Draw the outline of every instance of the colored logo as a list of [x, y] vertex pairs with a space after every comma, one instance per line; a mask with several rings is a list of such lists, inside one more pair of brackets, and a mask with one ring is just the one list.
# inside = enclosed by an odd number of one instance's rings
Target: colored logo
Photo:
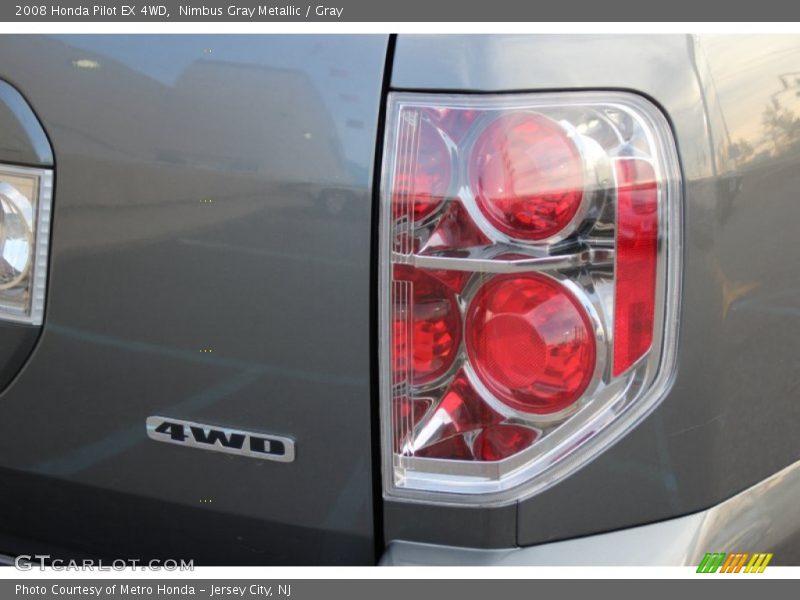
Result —
[[697, 568], [697, 573], [763, 573], [773, 556], [773, 553], [706, 553]]

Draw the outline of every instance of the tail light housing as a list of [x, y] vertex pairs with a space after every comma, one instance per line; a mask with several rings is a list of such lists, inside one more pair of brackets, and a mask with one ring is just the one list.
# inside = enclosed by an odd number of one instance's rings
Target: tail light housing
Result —
[[680, 176], [674, 142], [666, 119], [654, 105], [638, 95], [616, 91], [499, 95], [389, 94], [381, 190], [380, 297], [381, 408], [384, 485], [386, 496], [447, 503], [492, 505], [507, 503], [536, 493], [577, 469], [639, 422], [664, 395], [674, 370], [680, 278], [681, 228]]
[[0, 165], [0, 320], [10, 321], [40, 326], [43, 322], [47, 269], [53, 175], [50, 170], [6, 165]]

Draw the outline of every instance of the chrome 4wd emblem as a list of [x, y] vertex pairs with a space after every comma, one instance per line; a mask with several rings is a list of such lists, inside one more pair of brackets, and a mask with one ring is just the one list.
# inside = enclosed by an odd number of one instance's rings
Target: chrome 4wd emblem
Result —
[[152, 440], [249, 457], [282, 462], [292, 462], [295, 457], [294, 441], [287, 437], [213, 426], [205, 424], [151, 415], [146, 421], [147, 434]]

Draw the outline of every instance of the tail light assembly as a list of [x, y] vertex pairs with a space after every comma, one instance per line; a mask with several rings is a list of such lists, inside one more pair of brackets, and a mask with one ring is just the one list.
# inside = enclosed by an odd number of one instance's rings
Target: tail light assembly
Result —
[[0, 165], [0, 320], [36, 325], [41, 325], [43, 320], [47, 269], [52, 190], [52, 170]]
[[669, 125], [659, 109], [637, 94], [617, 92], [565, 92], [533, 94], [481, 95], [394, 93], [389, 96], [381, 192], [380, 267], [380, 345], [381, 405], [384, 488], [387, 497], [456, 504], [502, 505], [537, 493], [580, 467], [637, 424], [663, 398], [674, 370], [679, 300], [681, 243], [681, 191], [678, 161]]

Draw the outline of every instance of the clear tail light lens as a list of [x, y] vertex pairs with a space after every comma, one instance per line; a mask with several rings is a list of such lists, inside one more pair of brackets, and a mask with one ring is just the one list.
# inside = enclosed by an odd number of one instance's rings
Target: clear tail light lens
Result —
[[675, 148], [667, 121], [655, 106], [633, 93], [566, 93], [493, 96], [393, 93], [389, 99], [381, 197], [381, 393], [385, 491], [388, 496], [484, 505], [509, 502], [533, 494], [572, 472], [635, 425], [663, 396], [674, 368], [680, 269], [680, 178]]
[[43, 321], [52, 189], [52, 173], [47, 170], [0, 165], [0, 319], [36, 325], [40, 325]]

